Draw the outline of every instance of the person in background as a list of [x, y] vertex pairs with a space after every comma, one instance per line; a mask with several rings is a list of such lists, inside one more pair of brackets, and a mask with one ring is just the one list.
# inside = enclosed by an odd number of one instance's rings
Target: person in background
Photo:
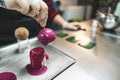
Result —
[[58, 13], [57, 12], [54, 8], [52, 4], [53, 2], [53, 0], [45, 0], [45, 1], [48, 6], [48, 13], [49, 11], [48, 16], [48, 20], [47, 24], [48, 26], [53, 22], [62, 27], [63, 28], [75, 30], [78, 30], [80, 27], [78, 22], [72, 22], [70, 23], [63, 19], [61, 15]]
[[[0, 32], [0, 46], [8, 44], [15, 42], [16, 42], [16, 37], [15, 39], [14, 33], [15, 29], [19, 27], [26, 27], [30, 32], [30, 36], [29, 36], [30, 38], [33, 37], [37, 36], [38, 33], [42, 26], [43, 27], [48, 26], [49, 28], [49, 24], [53, 23], [53, 22], [59, 25], [63, 28], [66, 28], [76, 30], [79, 28], [75, 26], [79, 24], [77, 23], [69, 23], [62, 18], [54, 9], [52, 4], [52, 0], [44, 0], [46, 1], [40, 0], [0, 0], [0, 29], [1, 27]], [[47, 22], [47, 26], [46, 24]]]

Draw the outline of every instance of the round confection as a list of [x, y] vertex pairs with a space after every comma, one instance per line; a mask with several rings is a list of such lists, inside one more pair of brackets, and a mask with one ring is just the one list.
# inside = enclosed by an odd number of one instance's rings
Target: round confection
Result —
[[4, 73], [0, 73], [0, 80], [17, 80], [17, 78], [15, 74], [11, 72], [2, 72]]
[[40, 30], [38, 34], [38, 39], [43, 45], [47, 45], [54, 41], [56, 37], [55, 33], [52, 29], [48, 28], [44, 28]]
[[18, 39], [23, 40], [27, 38], [28, 38], [29, 34], [29, 31], [24, 27], [20, 27], [16, 29], [15, 32], [15, 37]]

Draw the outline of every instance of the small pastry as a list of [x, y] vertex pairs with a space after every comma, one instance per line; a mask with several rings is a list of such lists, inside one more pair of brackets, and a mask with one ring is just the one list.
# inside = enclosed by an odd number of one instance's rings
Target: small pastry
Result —
[[20, 27], [16, 29], [14, 35], [15, 33], [15, 37], [20, 40], [22, 40], [27, 39], [29, 35], [29, 31], [24, 27]]

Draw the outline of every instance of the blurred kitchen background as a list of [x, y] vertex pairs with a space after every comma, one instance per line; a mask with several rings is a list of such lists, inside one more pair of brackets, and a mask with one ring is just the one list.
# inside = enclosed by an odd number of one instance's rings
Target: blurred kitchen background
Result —
[[54, 0], [54, 5], [56, 10], [62, 15], [65, 20], [70, 21], [82, 21], [90, 19], [94, 19], [93, 18], [98, 20], [101, 24], [103, 28], [102, 32], [103, 31], [106, 31], [112, 33], [112, 34], [116, 34], [120, 35], [120, 0]]

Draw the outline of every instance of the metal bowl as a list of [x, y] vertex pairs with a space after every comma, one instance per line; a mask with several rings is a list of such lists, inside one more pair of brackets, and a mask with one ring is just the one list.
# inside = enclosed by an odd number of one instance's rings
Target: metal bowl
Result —
[[107, 30], [111, 30], [116, 28], [120, 26], [120, 22], [118, 18], [114, 16], [106, 16], [105, 18], [101, 18], [100, 21], [103, 26], [103, 28]]

